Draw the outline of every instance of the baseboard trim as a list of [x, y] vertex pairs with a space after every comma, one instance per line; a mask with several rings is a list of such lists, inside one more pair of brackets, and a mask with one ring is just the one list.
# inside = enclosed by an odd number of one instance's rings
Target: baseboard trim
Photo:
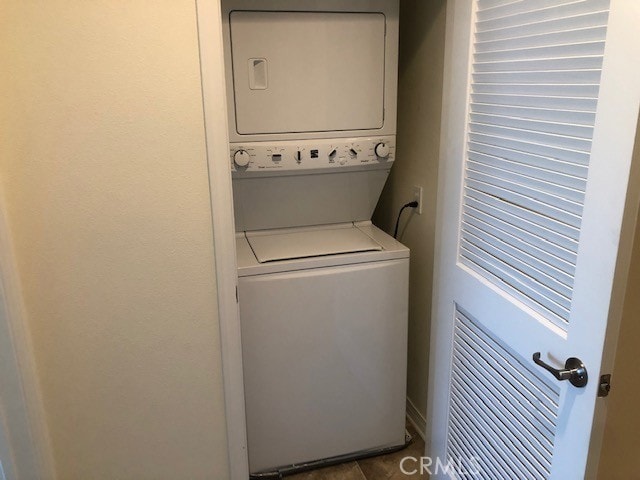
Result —
[[425, 439], [426, 425], [426, 420], [422, 413], [418, 410], [411, 400], [407, 396], [406, 403], [406, 415], [408, 420], [414, 427], [423, 440]]

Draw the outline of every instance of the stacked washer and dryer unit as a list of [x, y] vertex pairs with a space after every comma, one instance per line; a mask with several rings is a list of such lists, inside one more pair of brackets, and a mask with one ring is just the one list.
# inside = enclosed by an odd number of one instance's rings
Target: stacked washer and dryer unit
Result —
[[249, 464], [252, 477], [264, 477], [396, 449], [405, 445], [405, 400], [409, 249], [371, 224], [371, 217], [395, 157], [398, 26], [398, 0], [320, 0], [311, 2], [292, 0], [222, 0], [231, 148], [230, 152], [237, 237], [239, 292]]

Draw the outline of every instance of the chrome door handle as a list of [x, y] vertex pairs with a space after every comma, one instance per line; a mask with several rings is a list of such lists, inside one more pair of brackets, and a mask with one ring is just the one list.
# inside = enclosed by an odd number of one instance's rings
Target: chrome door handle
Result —
[[573, 357], [568, 358], [565, 363], [565, 368], [561, 370], [553, 368], [553, 367], [540, 360], [540, 352], [533, 353], [533, 361], [538, 365], [542, 367], [554, 375], [555, 378], [561, 381], [568, 380], [574, 386], [579, 388], [586, 387], [588, 380], [588, 376], [586, 367], [580, 359]]

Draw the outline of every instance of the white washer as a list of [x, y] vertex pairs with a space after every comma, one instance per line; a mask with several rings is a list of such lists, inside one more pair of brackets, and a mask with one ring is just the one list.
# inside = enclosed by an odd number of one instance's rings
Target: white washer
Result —
[[391, 237], [367, 222], [241, 234], [237, 236], [240, 312], [241, 320], [249, 460], [252, 474], [274, 471], [296, 465], [405, 445], [406, 364], [409, 250]]

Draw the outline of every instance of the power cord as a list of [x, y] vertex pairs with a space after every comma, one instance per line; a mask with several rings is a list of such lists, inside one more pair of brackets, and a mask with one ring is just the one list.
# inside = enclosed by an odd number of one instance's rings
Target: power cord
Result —
[[399, 225], [400, 218], [402, 213], [404, 209], [409, 207], [412, 208], [417, 208], [419, 205], [418, 201], [413, 201], [408, 203], [403, 206], [402, 207], [399, 212], [395, 226], [393, 238], [397, 238], [397, 236]]

